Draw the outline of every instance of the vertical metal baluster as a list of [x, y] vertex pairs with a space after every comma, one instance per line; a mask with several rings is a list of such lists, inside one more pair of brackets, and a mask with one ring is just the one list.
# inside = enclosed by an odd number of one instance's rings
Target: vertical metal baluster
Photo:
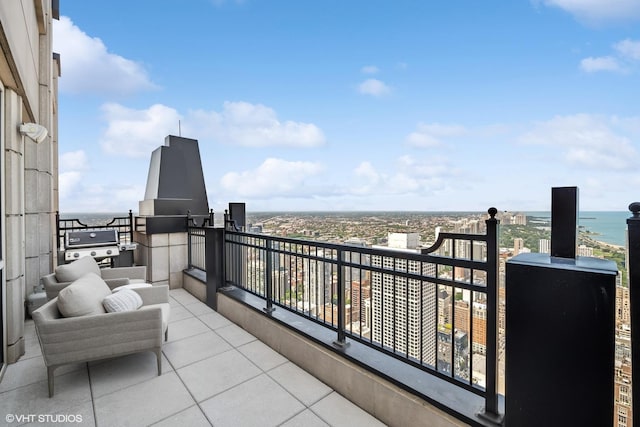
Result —
[[[343, 272], [343, 251], [339, 248], [336, 252], [337, 258], [337, 275], [338, 289], [337, 302], [338, 306], [337, 333], [337, 340], [333, 343], [340, 347], [344, 347], [346, 345], [345, 324], [345, 315], [346, 311], [345, 296], [345, 282]], [[333, 315], [333, 309], [332, 311], [332, 317]]]

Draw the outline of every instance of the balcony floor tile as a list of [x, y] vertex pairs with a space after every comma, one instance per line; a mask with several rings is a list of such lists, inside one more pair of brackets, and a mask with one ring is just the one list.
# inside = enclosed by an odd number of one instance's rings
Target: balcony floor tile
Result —
[[197, 405], [195, 405], [152, 425], [155, 427], [173, 427], [177, 426], [192, 427], [211, 427], [211, 425], [204, 414]]
[[305, 409], [303, 405], [268, 376], [263, 374], [201, 403], [202, 409], [215, 426], [277, 426], [286, 421]]
[[233, 348], [214, 331], [209, 331], [204, 333], [177, 341], [168, 343], [163, 346], [163, 351], [173, 367], [177, 369], [212, 356], [231, 350]]
[[242, 354], [264, 371], [268, 371], [289, 361], [283, 356], [275, 351], [265, 344], [258, 340], [256, 340], [237, 348]]
[[281, 425], [281, 427], [326, 427], [330, 426], [321, 419], [310, 410], [307, 409], [303, 412], [297, 415], [293, 418]]
[[311, 410], [323, 420], [332, 426], [337, 427], [362, 427], [385, 426], [379, 421], [374, 417], [353, 404], [345, 398], [336, 392], [332, 393], [311, 407]]
[[186, 305], [185, 308], [189, 311], [194, 315], [197, 316], [202, 316], [200, 315], [215, 313], [215, 311], [205, 304], [199, 301], [195, 302], [196, 303]]
[[176, 374], [172, 372], [113, 393], [94, 399], [96, 418], [97, 424], [101, 426], [122, 426], [126, 425], [137, 426], [148, 425], [157, 422], [186, 409], [195, 403], [193, 399]]
[[86, 368], [55, 377], [55, 393], [53, 398], [48, 398], [48, 388], [46, 379], [0, 394], [0, 414], [49, 414], [68, 413], [69, 408], [74, 408], [83, 403], [91, 402], [91, 392]]
[[192, 364], [177, 370], [178, 374], [186, 386], [198, 402], [204, 400], [244, 382], [261, 374], [263, 372], [241, 354], [234, 349]]
[[215, 312], [211, 313], [202, 315], [198, 318], [207, 325], [210, 329], [215, 330], [232, 324], [233, 323], [223, 316]]
[[235, 324], [232, 324], [215, 330], [217, 333], [228, 342], [235, 347], [243, 345], [256, 340], [256, 337], [251, 334]]
[[[89, 371], [92, 387], [93, 397], [96, 398], [112, 393], [157, 377], [157, 368], [156, 357], [153, 352], [143, 352], [101, 361], [93, 362], [89, 363]], [[162, 367], [162, 373], [165, 374], [174, 371], [166, 356], [163, 356]]]
[[331, 388], [291, 362], [288, 362], [270, 371], [268, 374], [272, 378], [304, 404], [310, 406], [327, 396], [332, 392]]
[[171, 309], [171, 313], [169, 322], [172, 323], [193, 317], [193, 314], [183, 306], [181, 305], [177, 305], [179, 306], [172, 306]]
[[209, 328], [205, 324], [195, 317], [190, 317], [185, 319], [170, 323], [168, 330], [168, 334], [169, 342], [173, 342], [209, 331]]

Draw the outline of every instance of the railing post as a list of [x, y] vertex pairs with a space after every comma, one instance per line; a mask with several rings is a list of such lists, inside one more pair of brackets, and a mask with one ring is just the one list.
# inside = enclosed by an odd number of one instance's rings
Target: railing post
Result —
[[345, 294], [345, 289], [346, 289], [343, 271], [344, 268], [343, 263], [343, 259], [344, 253], [342, 249], [337, 249], [337, 282], [338, 287], [337, 291], [338, 293], [337, 297], [338, 313], [337, 339], [333, 344], [339, 347], [344, 347], [347, 345], [345, 332], [346, 326], [345, 317], [346, 313]]
[[133, 243], [134, 239], [134, 229], [133, 214], [131, 209], [130, 208], [128, 216], [129, 218], [129, 243]]
[[629, 205], [629, 210], [632, 212], [633, 216], [627, 219], [628, 237], [628, 268], [631, 320], [631, 333], [632, 367], [636, 367], [632, 371], [632, 409], [634, 414], [633, 421], [634, 427], [640, 426], [640, 367], [640, 334], [640, 291], [637, 290], [640, 286], [640, 202], [636, 202]]
[[56, 243], [58, 251], [60, 251], [60, 218], [59, 211], [56, 211]]
[[205, 256], [206, 284], [207, 290], [206, 297], [207, 305], [217, 311], [217, 290], [221, 288], [225, 285], [225, 261], [224, 254], [225, 250], [224, 233], [224, 229], [209, 227], [205, 229]]
[[[582, 256], [572, 258], [576, 227], [577, 192], [569, 187], [552, 188], [553, 196], [563, 195], [571, 202], [569, 206], [552, 203], [552, 208], [561, 210], [552, 214], [552, 236], [567, 241], [551, 243], [552, 254], [522, 253], [508, 260], [505, 266], [506, 308], [505, 353], [505, 426], [534, 427], [542, 425], [611, 426], [614, 420], [615, 302], [617, 266], [614, 261]], [[561, 231], [553, 233], [553, 228], [560, 226]]]
[[191, 223], [191, 219], [190, 210], [187, 211], [186, 223], [187, 235], [188, 265], [188, 269], [192, 269], [193, 268], [192, 259], [192, 240]]
[[496, 207], [491, 207], [488, 211], [490, 218], [486, 220], [487, 250], [487, 289], [486, 293], [487, 297], [487, 318], [486, 341], [486, 385], [485, 406], [484, 411], [480, 416], [499, 423], [501, 419], [498, 408], [498, 393], [497, 389], [498, 377], [498, 307], [499, 241], [499, 220], [495, 218], [497, 211]]
[[266, 306], [264, 310], [267, 314], [271, 314], [275, 309], [273, 306], [273, 292], [272, 279], [273, 275], [272, 260], [272, 239], [266, 238], [265, 244], [266, 250], [266, 269], [265, 286]]

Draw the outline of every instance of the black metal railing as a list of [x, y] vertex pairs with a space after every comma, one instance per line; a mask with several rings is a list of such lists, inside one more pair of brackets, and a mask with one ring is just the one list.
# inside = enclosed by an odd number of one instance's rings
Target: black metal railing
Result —
[[130, 209], [127, 216], [117, 217], [113, 218], [105, 224], [90, 224], [84, 223], [77, 218], [61, 218], [59, 212], [56, 212], [56, 234], [57, 250], [64, 248], [65, 234], [70, 231], [96, 230], [113, 229], [117, 229], [119, 243], [124, 244], [128, 244], [133, 242], [133, 235], [134, 229], [133, 214]]
[[[629, 205], [629, 209], [633, 216], [627, 219], [627, 252], [628, 266], [630, 299], [631, 323], [631, 362], [632, 368], [631, 372], [632, 378], [632, 411], [634, 413], [633, 422], [634, 427], [640, 426], [640, 387], [640, 350], [640, 238], [640, 202], [634, 202]], [[633, 386], [636, 382], [639, 386]]]
[[201, 224], [197, 224], [197, 218], [194, 218], [188, 211], [187, 218], [187, 234], [188, 242], [187, 246], [188, 252], [188, 269], [192, 269], [194, 268], [206, 271], [206, 254], [205, 245], [206, 241], [205, 234], [207, 227], [212, 227], [214, 223], [214, 213], [212, 209], [209, 213], [209, 217], [203, 219]]
[[225, 220], [224, 245], [224, 284], [236, 286], [265, 299], [265, 311], [270, 312], [277, 308], [289, 310], [336, 331], [336, 344], [343, 347], [349, 338], [374, 348], [485, 398], [485, 413], [489, 416], [498, 415], [497, 371], [498, 279], [498, 221], [495, 217], [497, 210], [491, 207], [486, 224], [486, 234], [441, 233], [433, 246], [420, 252], [412, 251], [350, 246], [248, 233], [238, 230], [233, 221]]

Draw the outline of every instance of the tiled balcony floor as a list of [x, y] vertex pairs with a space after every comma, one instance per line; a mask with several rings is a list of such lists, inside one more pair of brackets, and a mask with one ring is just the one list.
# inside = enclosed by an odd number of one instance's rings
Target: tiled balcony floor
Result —
[[[163, 347], [163, 375], [157, 376], [155, 354], [148, 352], [102, 361], [63, 367], [56, 370], [54, 398], [48, 398], [46, 372], [32, 320], [26, 323], [26, 353], [17, 363], [9, 365], [0, 386], [0, 425], [32, 425], [11, 420], [11, 416], [82, 416], [82, 421], [67, 425], [108, 426], [190, 426], [373, 426], [382, 424], [370, 415], [227, 319], [215, 312], [182, 289], [170, 291], [172, 309], [168, 340]], [[33, 417], [33, 425], [47, 425]], [[59, 417], [55, 425], [66, 425]]]

